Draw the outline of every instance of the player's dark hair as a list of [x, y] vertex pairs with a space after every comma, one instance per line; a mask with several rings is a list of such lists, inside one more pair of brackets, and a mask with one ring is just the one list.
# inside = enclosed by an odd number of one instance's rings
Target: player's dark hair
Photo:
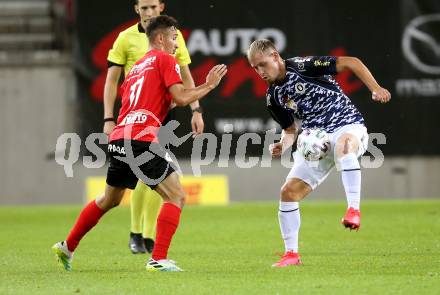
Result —
[[172, 27], [177, 28], [178, 24], [176, 20], [173, 17], [165, 15], [161, 15], [150, 19], [149, 23], [146, 29], [146, 33], [150, 41], [151, 40], [152, 40], [156, 34], [160, 31], [165, 30]]

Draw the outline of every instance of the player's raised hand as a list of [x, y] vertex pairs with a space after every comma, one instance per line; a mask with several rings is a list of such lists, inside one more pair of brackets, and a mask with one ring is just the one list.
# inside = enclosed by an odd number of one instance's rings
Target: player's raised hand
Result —
[[375, 101], [382, 103], [386, 103], [391, 100], [391, 96], [390, 92], [386, 89], [381, 87], [376, 90], [372, 92], [372, 99]]
[[221, 80], [227, 72], [227, 68], [226, 65], [222, 64], [221, 64], [214, 66], [209, 72], [206, 78], [206, 83], [211, 86], [214, 87], [215, 87], [219, 84]]
[[269, 145], [269, 150], [271, 154], [272, 158], [274, 158], [279, 157], [282, 153], [283, 144], [281, 142], [277, 142]]

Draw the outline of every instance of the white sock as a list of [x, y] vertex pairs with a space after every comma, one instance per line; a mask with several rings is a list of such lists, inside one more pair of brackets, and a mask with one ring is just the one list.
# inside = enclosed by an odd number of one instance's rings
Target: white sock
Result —
[[280, 202], [278, 215], [282, 237], [284, 241], [285, 247], [285, 251], [287, 252], [289, 251], [298, 252], [298, 236], [300, 225], [300, 219], [299, 202]]
[[361, 177], [360, 165], [356, 155], [353, 153], [349, 153], [339, 159], [341, 170], [342, 181], [346, 195], [347, 203], [348, 207], [351, 207], [355, 209], [359, 210], [360, 206]]

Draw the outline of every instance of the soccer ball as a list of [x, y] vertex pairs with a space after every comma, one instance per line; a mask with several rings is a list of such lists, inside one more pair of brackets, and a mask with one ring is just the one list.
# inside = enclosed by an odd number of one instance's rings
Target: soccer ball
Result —
[[317, 128], [315, 129], [306, 129], [302, 131], [298, 138], [297, 143], [297, 149], [300, 154], [308, 161], [317, 161], [323, 159], [328, 153], [330, 149], [330, 142], [329, 137], [327, 133], [324, 129]]

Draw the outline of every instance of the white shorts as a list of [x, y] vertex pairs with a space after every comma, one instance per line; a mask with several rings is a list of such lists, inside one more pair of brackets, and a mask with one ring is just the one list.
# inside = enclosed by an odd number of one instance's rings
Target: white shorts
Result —
[[354, 135], [359, 140], [359, 149], [357, 153], [358, 157], [362, 156], [366, 151], [368, 147], [368, 133], [366, 127], [361, 124], [350, 124], [339, 128], [334, 132], [329, 134], [331, 148], [328, 154], [322, 159], [318, 161], [306, 161], [301, 154], [297, 150], [294, 154], [294, 163], [286, 179], [298, 178], [309, 184], [314, 189], [325, 180], [331, 171], [335, 166], [334, 147], [340, 136], [346, 133]]

